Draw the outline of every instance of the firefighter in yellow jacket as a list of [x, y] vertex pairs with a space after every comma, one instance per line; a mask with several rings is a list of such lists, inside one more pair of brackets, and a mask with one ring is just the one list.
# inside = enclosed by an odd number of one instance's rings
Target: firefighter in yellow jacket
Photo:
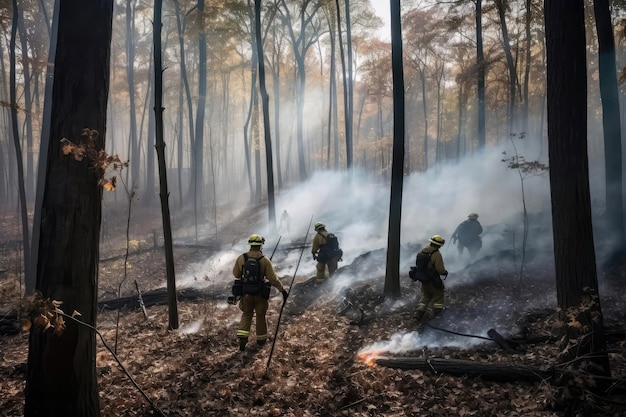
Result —
[[[267, 325], [265, 316], [269, 305], [268, 301], [271, 288], [268, 284], [277, 288], [283, 294], [283, 302], [287, 300], [288, 293], [274, 272], [272, 262], [262, 254], [262, 246], [265, 242], [264, 238], [257, 234], [252, 234], [249, 239], [250, 250], [238, 257], [233, 268], [233, 276], [244, 281], [239, 307], [242, 311], [241, 319], [237, 332], [240, 350], [244, 351], [249, 337], [253, 314], [256, 314], [256, 343], [261, 346], [267, 342], [268, 336]], [[257, 272], [259, 277], [252, 277], [258, 280], [258, 284], [247, 284], [250, 272], [246, 271], [252, 265], [256, 265], [255, 260], [258, 264]], [[247, 262], [252, 259], [251, 263]]]
[[338, 262], [341, 256], [333, 256], [326, 260], [318, 259], [320, 249], [327, 243], [327, 238], [330, 233], [326, 229], [325, 223], [317, 222], [313, 225], [316, 232], [317, 232], [313, 239], [311, 252], [312, 252], [313, 259], [317, 261], [316, 268], [316, 285], [324, 282], [326, 278], [326, 267], [328, 267], [328, 277], [330, 277], [334, 274], [338, 267]]
[[433, 272], [432, 279], [425, 283], [421, 282], [421, 288], [422, 296], [419, 302], [417, 310], [416, 319], [420, 321], [424, 318], [429, 319], [443, 311], [444, 307], [444, 292], [445, 288], [443, 282], [439, 276], [444, 275], [444, 281], [448, 274], [444, 264], [443, 258], [439, 250], [444, 245], [445, 241], [440, 235], [434, 235], [429, 239], [430, 245], [420, 251], [430, 256], [429, 267]]

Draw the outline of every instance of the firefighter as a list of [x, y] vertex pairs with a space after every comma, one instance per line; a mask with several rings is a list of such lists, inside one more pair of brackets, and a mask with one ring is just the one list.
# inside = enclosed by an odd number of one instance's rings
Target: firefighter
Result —
[[484, 231], [478, 219], [478, 214], [473, 212], [468, 214], [468, 219], [459, 224], [452, 236], [453, 242], [454, 243], [458, 242], [457, 247], [459, 255], [462, 255], [464, 249], [466, 247], [471, 258], [475, 257], [482, 246], [482, 241], [480, 234]]
[[316, 222], [313, 229], [317, 232], [313, 239], [312, 246], [312, 253], [313, 259], [317, 261], [316, 268], [316, 284], [320, 284], [324, 282], [326, 278], [326, 267], [328, 270], [328, 277], [331, 277], [337, 269], [339, 260], [343, 254], [339, 248], [337, 253], [330, 255], [328, 259], [325, 259], [325, 253], [322, 257], [323, 246], [327, 244], [327, 238], [330, 235], [335, 236], [327, 231], [324, 223], [320, 222]]
[[239, 307], [242, 312], [240, 323], [237, 332], [240, 350], [244, 351], [250, 334], [250, 329], [252, 322], [253, 314], [256, 314], [256, 339], [257, 345], [262, 346], [267, 342], [268, 336], [266, 317], [265, 318], [269, 303], [270, 286], [267, 283], [277, 288], [282, 294], [284, 303], [287, 299], [288, 293], [285, 289], [275, 273], [271, 260], [263, 255], [262, 250], [262, 246], [265, 242], [264, 238], [257, 234], [253, 234], [249, 238], [248, 242], [250, 249], [246, 254], [242, 254], [237, 258], [233, 268], [233, 274], [236, 279], [240, 279], [244, 274], [244, 269], [248, 267], [251, 258], [253, 264], [258, 261], [258, 277], [256, 277], [259, 284], [257, 292], [251, 285], [252, 290], [246, 289], [245, 283], [243, 293], [239, 302]]
[[416, 319], [421, 322], [423, 318], [429, 319], [443, 311], [444, 307], [444, 292], [445, 288], [443, 282], [439, 276], [444, 275], [444, 281], [448, 274], [444, 264], [443, 258], [439, 249], [444, 245], [445, 241], [440, 235], [434, 235], [429, 239], [430, 245], [420, 250], [430, 256], [429, 266], [435, 273], [430, 281], [421, 283], [421, 290], [422, 296], [419, 302], [417, 310]]
[[279, 230], [285, 231], [286, 233], [290, 233], [290, 216], [287, 211], [286, 209], [285, 209], [282, 214], [280, 220]]

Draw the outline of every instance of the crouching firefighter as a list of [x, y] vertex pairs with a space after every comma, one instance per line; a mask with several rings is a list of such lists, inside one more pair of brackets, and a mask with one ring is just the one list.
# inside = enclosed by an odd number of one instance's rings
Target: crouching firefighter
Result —
[[238, 257], [233, 268], [233, 274], [236, 279], [233, 288], [233, 296], [240, 296], [239, 307], [242, 312], [240, 323], [237, 332], [240, 350], [244, 350], [249, 338], [253, 315], [256, 314], [256, 343], [261, 346], [267, 342], [268, 336], [266, 317], [271, 286], [275, 287], [283, 294], [283, 303], [287, 298], [288, 294], [280, 281], [276, 276], [271, 260], [265, 257], [262, 252], [262, 246], [265, 242], [264, 238], [257, 234], [252, 234], [249, 239], [250, 250]]
[[434, 235], [429, 239], [430, 245], [424, 248], [417, 254], [416, 261], [416, 267], [410, 273], [411, 278], [421, 282], [421, 290], [422, 296], [419, 302], [417, 310], [416, 318], [420, 323], [423, 319], [427, 320], [440, 313], [444, 308], [444, 292], [445, 288], [441, 276], [447, 277], [448, 273], [444, 265], [443, 258], [439, 249], [444, 245], [445, 241], [440, 235]]

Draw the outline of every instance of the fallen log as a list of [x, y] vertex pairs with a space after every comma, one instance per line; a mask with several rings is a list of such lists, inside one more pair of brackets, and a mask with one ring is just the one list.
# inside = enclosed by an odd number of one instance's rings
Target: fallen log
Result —
[[[124, 308], [135, 309], [141, 307], [138, 295], [124, 297], [100, 301], [97, 308], [101, 311], [106, 309], [113, 310]], [[180, 301], [190, 301], [207, 298], [221, 298], [226, 301], [227, 295], [226, 291], [222, 294], [215, 294], [214, 291], [204, 291], [193, 288], [185, 288], [177, 291], [177, 299]], [[165, 305], [168, 301], [167, 288], [160, 288], [155, 290], [144, 292], [141, 295], [144, 307], [148, 307], [156, 305]]]
[[377, 365], [397, 369], [427, 371], [437, 373], [444, 373], [456, 376], [465, 376], [473, 378], [479, 377], [484, 380], [499, 382], [523, 381], [532, 382], [539, 382], [549, 380], [553, 377], [553, 373], [528, 366], [507, 364], [489, 363], [485, 363], [463, 360], [431, 358], [403, 357], [377, 357], [374, 362]]

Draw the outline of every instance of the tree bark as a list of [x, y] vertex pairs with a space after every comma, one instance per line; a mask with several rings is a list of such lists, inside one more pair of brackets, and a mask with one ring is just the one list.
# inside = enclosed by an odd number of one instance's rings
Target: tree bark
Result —
[[485, 62], [483, 49], [482, 26], [482, 0], [475, 0], [476, 40], [477, 62], [477, 109], [478, 113], [477, 144], [479, 150], [485, 149], [486, 141], [486, 131], [485, 108]]
[[[63, 301], [62, 309], [68, 313], [75, 310], [81, 313], [80, 319], [91, 326], [96, 326], [97, 287], [102, 190], [99, 184], [100, 177], [88, 157], [79, 162], [61, 151], [61, 139], [66, 138], [77, 144], [85, 127], [97, 131], [98, 135], [94, 143], [96, 150], [104, 149], [107, 107], [113, 4], [112, 0], [66, 0], [60, 3], [58, 38], [56, 53], [50, 140], [47, 158], [46, 182], [43, 201], [36, 288], [46, 298]], [[94, 332], [69, 320], [62, 336], [36, 326], [31, 329], [29, 342], [28, 369], [25, 394], [25, 416], [100, 416], [95, 361], [96, 345]]]
[[155, 146], [157, 154], [159, 174], [159, 185], [165, 249], [167, 291], [168, 297], [168, 320], [170, 330], [178, 329], [179, 325], [175, 274], [171, 220], [168, 198], [169, 194], [167, 180], [167, 171], [165, 157], [165, 147], [163, 127], [163, 78], [161, 35], [162, 27], [162, 0], [155, 0], [153, 25], [154, 29], [154, 79]]
[[607, 229], [614, 241], [615, 252], [624, 253], [625, 248], [623, 200], [622, 153], [619, 98], [616, 71], [616, 57], [614, 36], [608, 0], [594, 0], [595, 17], [599, 48], [599, 80], [602, 105], [602, 116], [604, 136], [606, 216]]
[[399, 276], [402, 202], [404, 160], [405, 154], [405, 111], [403, 65], [402, 54], [402, 36], [400, 0], [392, 0], [391, 7], [392, 65], [393, 91], [394, 129], [393, 145], [392, 176], [391, 185], [386, 270], [384, 289], [384, 294], [393, 297], [399, 297], [401, 293]]
[[[548, 130], [553, 233], [557, 296], [558, 305], [564, 310], [579, 307], [589, 297], [589, 288], [593, 293], [598, 294], [598, 286], [592, 228], [587, 147], [587, 93], [586, 44], [583, 0], [545, 0], [545, 16], [547, 55]], [[603, 322], [599, 298], [596, 303], [582, 315], [592, 327], [590, 351], [597, 354], [595, 362], [602, 367], [604, 373], [610, 373], [603, 334]], [[598, 316], [591, 317], [592, 308]]]
[[16, 60], [15, 49], [19, 14], [17, 0], [13, 0], [13, 12], [10, 42], [10, 93], [11, 115], [12, 133], [16, 155], [18, 179], [18, 186], [21, 218], [22, 230], [22, 239], [24, 255], [24, 267], [25, 275], [29, 277], [31, 268], [30, 249], [30, 241], [28, 219], [28, 215], [23, 160], [23, 156], [20, 142], [17, 111], [18, 107], [17, 103], [16, 72]]
[[273, 162], [270, 125], [269, 104], [269, 97], [267, 91], [265, 80], [265, 70], [263, 40], [261, 34], [261, 0], [255, 0], [254, 6], [255, 16], [255, 34], [257, 50], [259, 71], [259, 82], [262, 106], [264, 131], [266, 166], [267, 183], [269, 224], [271, 229], [274, 229], [276, 225], [275, 202], [274, 187]]

